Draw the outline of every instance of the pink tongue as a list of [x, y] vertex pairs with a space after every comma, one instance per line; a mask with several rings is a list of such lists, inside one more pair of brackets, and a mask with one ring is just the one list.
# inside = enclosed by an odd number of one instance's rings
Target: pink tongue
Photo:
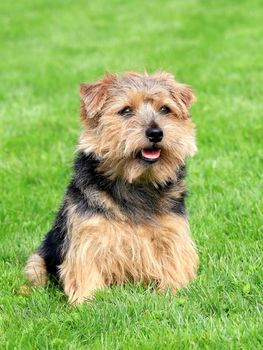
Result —
[[159, 158], [160, 156], [161, 150], [159, 149], [150, 150], [148, 149], [144, 149], [140, 152], [142, 152], [143, 157], [149, 159], [153, 160]]

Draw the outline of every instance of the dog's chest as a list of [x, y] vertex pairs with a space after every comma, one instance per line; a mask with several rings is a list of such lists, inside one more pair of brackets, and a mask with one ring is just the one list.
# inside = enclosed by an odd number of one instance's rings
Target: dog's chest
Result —
[[144, 280], [148, 278], [156, 278], [160, 275], [162, 268], [174, 260], [178, 247], [178, 242], [181, 241], [182, 235], [187, 237], [187, 232], [186, 228], [187, 224], [184, 218], [176, 215], [168, 215], [156, 217], [153, 223], [133, 224], [130, 222], [110, 220], [106, 219], [100, 215], [96, 215], [88, 220], [77, 224], [71, 237], [71, 246], [78, 250], [80, 255], [89, 265], [91, 261], [97, 261], [97, 267], [104, 276], [109, 279], [109, 283], [122, 282], [128, 279], [137, 280]]

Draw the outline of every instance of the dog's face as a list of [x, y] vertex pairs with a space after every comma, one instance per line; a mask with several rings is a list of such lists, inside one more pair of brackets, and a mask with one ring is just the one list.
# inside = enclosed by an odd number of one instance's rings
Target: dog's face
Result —
[[81, 113], [85, 129], [81, 136], [79, 148], [86, 153], [93, 152], [102, 160], [100, 170], [112, 178], [122, 177], [129, 182], [140, 181], [150, 181], [154, 183], [162, 183], [174, 179], [178, 166], [183, 165], [187, 157], [193, 155], [196, 151], [194, 128], [188, 110], [195, 98], [191, 89], [187, 86], [176, 82], [171, 74], [165, 73], [157, 73], [151, 76], [134, 73], [127, 73], [122, 76], [107, 74], [104, 79], [92, 84], [82, 84], [80, 90], [82, 102]]

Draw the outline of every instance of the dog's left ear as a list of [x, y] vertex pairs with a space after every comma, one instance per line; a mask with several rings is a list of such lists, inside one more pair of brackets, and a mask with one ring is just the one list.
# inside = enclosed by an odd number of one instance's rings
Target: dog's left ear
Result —
[[181, 115], [183, 119], [187, 119], [191, 117], [188, 110], [191, 106], [196, 100], [196, 98], [191, 87], [185, 84], [183, 84], [175, 82], [172, 89], [171, 93], [174, 99], [179, 107], [181, 111]]
[[186, 107], [187, 109], [190, 108], [193, 103], [196, 102], [196, 97], [192, 89], [189, 85], [178, 83], [176, 83], [176, 91], [179, 97]]
[[87, 118], [93, 118], [100, 115], [100, 113], [106, 101], [108, 93], [108, 88], [115, 78], [115, 76], [111, 74], [107, 74], [103, 79], [98, 81], [94, 83], [85, 83], [80, 85], [80, 95], [82, 103], [81, 108], [81, 116], [84, 120]]

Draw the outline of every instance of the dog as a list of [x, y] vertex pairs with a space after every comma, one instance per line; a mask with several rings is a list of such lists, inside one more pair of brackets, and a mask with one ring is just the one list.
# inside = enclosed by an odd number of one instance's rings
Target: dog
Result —
[[178, 83], [170, 73], [158, 72], [151, 75], [128, 72], [121, 75], [107, 73], [101, 80], [94, 83], [80, 85], [81, 113], [83, 128], [79, 141], [72, 179], [67, 189], [53, 226], [38, 249], [27, 261], [25, 271], [27, 278], [36, 286], [47, 284], [48, 276], [55, 276], [61, 283], [70, 303], [79, 304], [91, 299], [96, 290], [130, 281], [148, 284], [153, 283], [160, 290], [171, 289], [175, 294], [178, 288], [184, 287], [195, 278], [198, 265], [198, 257], [197, 250], [191, 238], [185, 205], [186, 187], [186, 159], [196, 153], [195, 130], [188, 109], [196, 99], [189, 85]]

